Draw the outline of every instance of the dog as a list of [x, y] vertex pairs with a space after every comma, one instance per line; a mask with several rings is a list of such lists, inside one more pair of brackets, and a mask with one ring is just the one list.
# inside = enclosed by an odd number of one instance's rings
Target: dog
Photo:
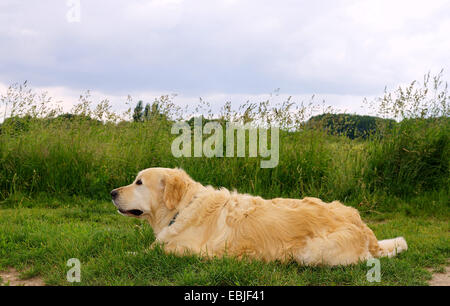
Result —
[[269, 200], [247, 194], [242, 194], [222, 188], [216, 189], [210, 186], [205, 186], [195, 181], [182, 169], [149, 168], [140, 172], [132, 184], [112, 190], [111, 195], [114, 204], [122, 215], [146, 219], [152, 228], [156, 238], [154, 244], [160, 244], [166, 252], [182, 255], [192, 252], [201, 256], [231, 256], [239, 258], [251, 258], [266, 261], [278, 260], [282, 262], [294, 260], [303, 265], [324, 265], [333, 266], [354, 264], [368, 259], [386, 256], [391, 257], [407, 249], [407, 243], [403, 237], [378, 241], [371, 229], [362, 221], [358, 211], [354, 208], [346, 206], [337, 201], [326, 203], [317, 198], [309, 197], [302, 199], [274, 198]]

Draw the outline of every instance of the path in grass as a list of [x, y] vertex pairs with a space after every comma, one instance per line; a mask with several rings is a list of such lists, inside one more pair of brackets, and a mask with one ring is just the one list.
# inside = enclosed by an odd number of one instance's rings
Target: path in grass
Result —
[[450, 286], [450, 266], [447, 266], [442, 273], [434, 273], [431, 280], [429, 281], [429, 285], [434, 286]]
[[20, 275], [20, 273], [15, 269], [10, 267], [4, 271], [0, 271], [0, 285], [3, 286], [45, 286], [45, 282], [39, 277], [36, 276], [31, 278], [23, 279]]
[[[404, 236], [408, 242], [409, 250], [392, 259], [381, 258], [381, 283], [368, 282], [366, 275], [370, 268], [364, 263], [346, 267], [303, 267], [294, 262], [289, 264], [240, 261], [230, 258], [206, 260], [193, 256], [179, 257], [164, 254], [160, 249], [144, 252], [154, 239], [151, 228], [139, 220], [119, 216], [113, 207], [109, 202], [81, 201], [75, 205], [56, 201], [38, 204], [32, 202], [29, 209], [27, 203], [20, 203], [21, 207], [4, 205], [0, 209], [0, 271], [13, 267], [22, 273], [24, 279], [40, 276], [48, 285], [70, 285], [66, 279], [68, 258], [78, 258], [81, 263], [81, 285], [427, 285], [431, 278], [431, 274], [427, 269], [440, 270], [445, 265], [450, 254], [449, 223], [447, 217], [409, 217], [399, 214], [395, 215], [375, 214], [364, 217], [379, 239]], [[129, 254], [136, 251], [136, 255]]]

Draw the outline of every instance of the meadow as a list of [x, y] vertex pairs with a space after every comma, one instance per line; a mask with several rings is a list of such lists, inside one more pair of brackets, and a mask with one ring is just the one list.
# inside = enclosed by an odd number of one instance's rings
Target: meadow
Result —
[[[39, 276], [49, 285], [376, 285], [425, 285], [430, 278], [429, 268], [439, 272], [447, 264], [450, 253], [449, 218], [450, 144], [449, 95], [441, 73], [434, 77], [427, 74], [422, 82], [415, 82], [385, 94], [373, 103], [366, 103], [380, 119], [395, 119], [377, 121], [376, 131], [350, 138], [341, 128], [338, 132], [320, 123], [312, 125], [308, 119], [319, 110], [327, 115], [336, 111], [310, 102], [295, 102], [290, 100], [274, 105], [269, 101], [243, 104], [236, 109], [226, 102], [218, 112], [202, 99], [197, 105], [181, 109], [174, 104], [170, 96], [163, 96], [155, 100], [142, 116], [133, 116], [133, 105], [123, 114], [113, 112], [107, 99], [96, 104], [90, 101], [89, 93], [80, 97], [80, 102], [67, 114], [47, 95], [34, 92], [26, 84], [12, 85], [0, 98], [5, 110], [4, 121], [0, 128], [0, 270], [13, 267], [21, 271], [24, 278]], [[150, 167], [181, 167], [194, 179], [205, 185], [224, 187], [267, 198], [278, 197], [302, 198], [310, 195], [328, 201], [337, 200], [357, 208], [379, 239], [405, 236], [410, 249], [393, 259], [381, 258], [381, 282], [369, 282], [365, 276], [370, 267], [363, 263], [346, 267], [303, 267], [294, 262], [286, 264], [224, 258], [204, 259], [194, 256], [179, 257], [164, 254], [161, 249], [147, 250], [154, 238], [151, 228], [144, 222], [118, 215], [110, 200], [109, 190], [131, 183], [138, 171]], [[177, 135], [171, 134], [171, 127], [176, 120], [187, 120], [200, 114], [208, 121], [250, 123], [256, 126], [280, 126], [279, 162], [276, 168], [260, 169], [260, 157], [173, 157], [170, 144]], [[67, 261], [77, 257], [81, 263], [82, 280], [79, 284], [66, 281]]]

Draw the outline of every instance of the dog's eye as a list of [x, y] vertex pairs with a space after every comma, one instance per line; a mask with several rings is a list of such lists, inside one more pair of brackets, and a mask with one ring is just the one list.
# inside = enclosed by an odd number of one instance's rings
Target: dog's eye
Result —
[[140, 179], [136, 181], [137, 186], [138, 185], [142, 185], [142, 183], [141, 179]]

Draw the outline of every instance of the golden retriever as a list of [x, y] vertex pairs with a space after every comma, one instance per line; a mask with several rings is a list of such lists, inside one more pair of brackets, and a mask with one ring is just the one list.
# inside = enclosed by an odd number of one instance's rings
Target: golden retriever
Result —
[[146, 219], [153, 229], [156, 239], [155, 243], [161, 243], [165, 251], [182, 255], [186, 252], [192, 252], [204, 256], [224, 256], [248, 257], [268, 261], [277, 260], [284, 261], [293, 260], [306, 265], [348, 265], [376, 257], [387, 256], [391, 257], [408, 248], [404, 237], [378, 241], [372, 231], [361, 219], [357, 210], [337, 202], [325, 203], [316, 198], [292, 199], [278, 198], [267, 200], [260, 197], [230, 191], [224, 188], [216, 189], [210, 186], [205, 186], [195, 181], [182, 169], [150, 168], [140, 172], [132, 184], [111, 191], [113, 202], [120, 214]]

